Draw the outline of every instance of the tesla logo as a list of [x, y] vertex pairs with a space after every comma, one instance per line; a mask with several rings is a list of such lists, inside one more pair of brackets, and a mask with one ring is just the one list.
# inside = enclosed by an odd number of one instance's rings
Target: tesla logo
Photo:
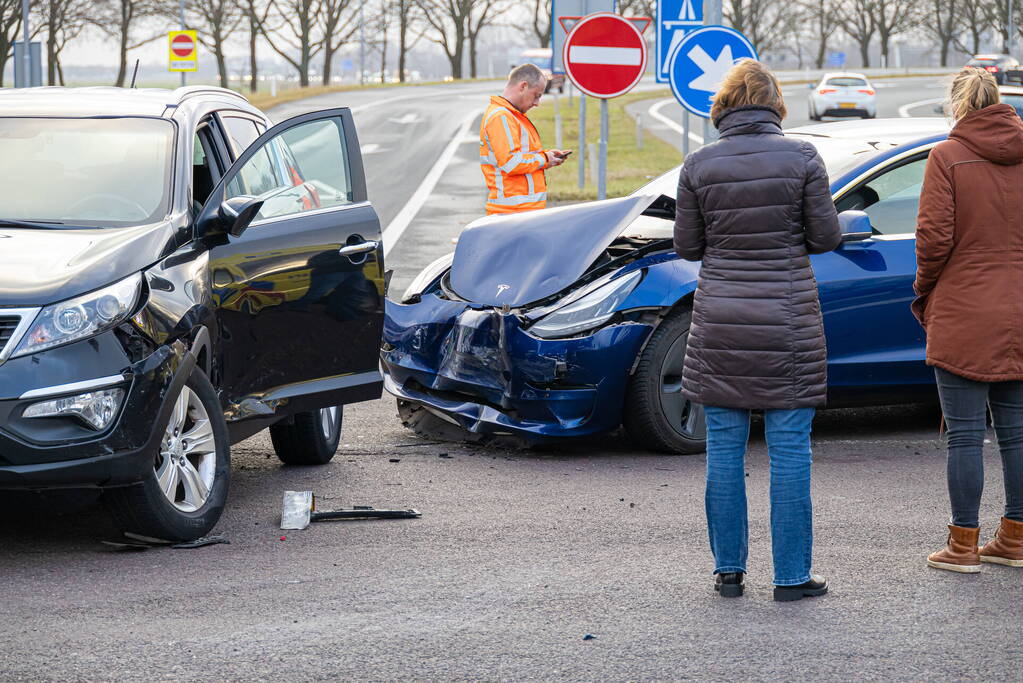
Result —
[[505, 291], [509, 289], [510, 289], [510, 285], [504, 284], [499, 284], [497, 290], [497, 296], [499, 296]]

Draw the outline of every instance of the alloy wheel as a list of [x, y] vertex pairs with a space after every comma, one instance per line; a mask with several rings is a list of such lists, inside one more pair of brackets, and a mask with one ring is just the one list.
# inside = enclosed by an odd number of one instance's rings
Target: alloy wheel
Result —
[[320, 409], [320, 423], [323, 435], [325, 439], [329, 440], [333, 439], [335, 433], [339, 422], [339, 410], [337, 406], [334, 406]]
[[684, 356], [686, 344], [686, 335], [682, 334], [672, 344], [663, 360], [660, 375], [660, 407], [668, 422], [675, 431], [687, 439], [702, 440], [706, 438], [706, 429], [703, 407], [685, 398], [682, 393]]
[[155, 463], [156, 478], [160, 489], [171, 504], [181, 512], [195, 512], [205, 504], [211, 492], [216, 474], [216, 443], [209, 416], [198, 395], [185, 385], [175, 404], [161, 443], [160, 452]]

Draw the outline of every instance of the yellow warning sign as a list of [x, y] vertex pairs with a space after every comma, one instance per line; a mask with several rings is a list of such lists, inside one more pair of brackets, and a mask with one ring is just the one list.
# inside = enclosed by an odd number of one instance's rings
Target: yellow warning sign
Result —
[[188, 72], [197, 70], [197, 32], [193, 30], [168, 32], [169, 65], [168, 69], [172, 72]]

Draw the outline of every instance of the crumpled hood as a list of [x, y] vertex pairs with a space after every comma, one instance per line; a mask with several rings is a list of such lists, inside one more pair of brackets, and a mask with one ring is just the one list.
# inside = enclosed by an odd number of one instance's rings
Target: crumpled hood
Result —
[[128, 228], [62, 230], [58, 229], [29, 229], [0, 227], [0, 306], [39, 306], [57, 302], [107, 285], [145, 268], [160, 258], [164, 247], [174, 234], [168, 223]]
[[990, 161], [1003, 165], [1014, 165], [1023, 161], [1023, 123], [1012, 106], [1005, 104], [998, 104], [975, 111], [962, 118], [955, 126], [949, 135], [950, 139], [958, 140], [972, 151]]
[[490, 306], [520, 306], [543, 299], [568, 287], [584, 273], [606, 247], [657, 198], [653, 195], [639, 195], [516, 214], [491, 216], [475, 221], [464, 229], [459, 238], [451, 270], [450, 282], [453, 291], [466, 300]]

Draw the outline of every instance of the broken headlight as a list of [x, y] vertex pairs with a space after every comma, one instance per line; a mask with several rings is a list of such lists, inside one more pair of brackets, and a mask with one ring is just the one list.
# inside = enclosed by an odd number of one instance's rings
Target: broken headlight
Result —
[[12, 356], [26, 355], [92, 336], [115, 326], [133, 313], [140, 295], [142, 277], [137, 273], [105, 288], [62, 302], [48, 306], [42, 309]]
[[414, 297], [421, 294], [429, 288], [453, 263], [454, 253], [452, 252], [437, 259], [423, 269], [414, 279], [404, 293], [401, 299], [401, 303], [405, 303], [410, 301]]
[[642, 270], [637, 270], [615, 279], [574, 300], [556, 309], [542, 318], [529, 329], [530, 333], [541, 338], [556, 338], [568, 336], [592, 329], [604, 323], [613, 316], [617, 308], [634, 289], [642, 277]]

